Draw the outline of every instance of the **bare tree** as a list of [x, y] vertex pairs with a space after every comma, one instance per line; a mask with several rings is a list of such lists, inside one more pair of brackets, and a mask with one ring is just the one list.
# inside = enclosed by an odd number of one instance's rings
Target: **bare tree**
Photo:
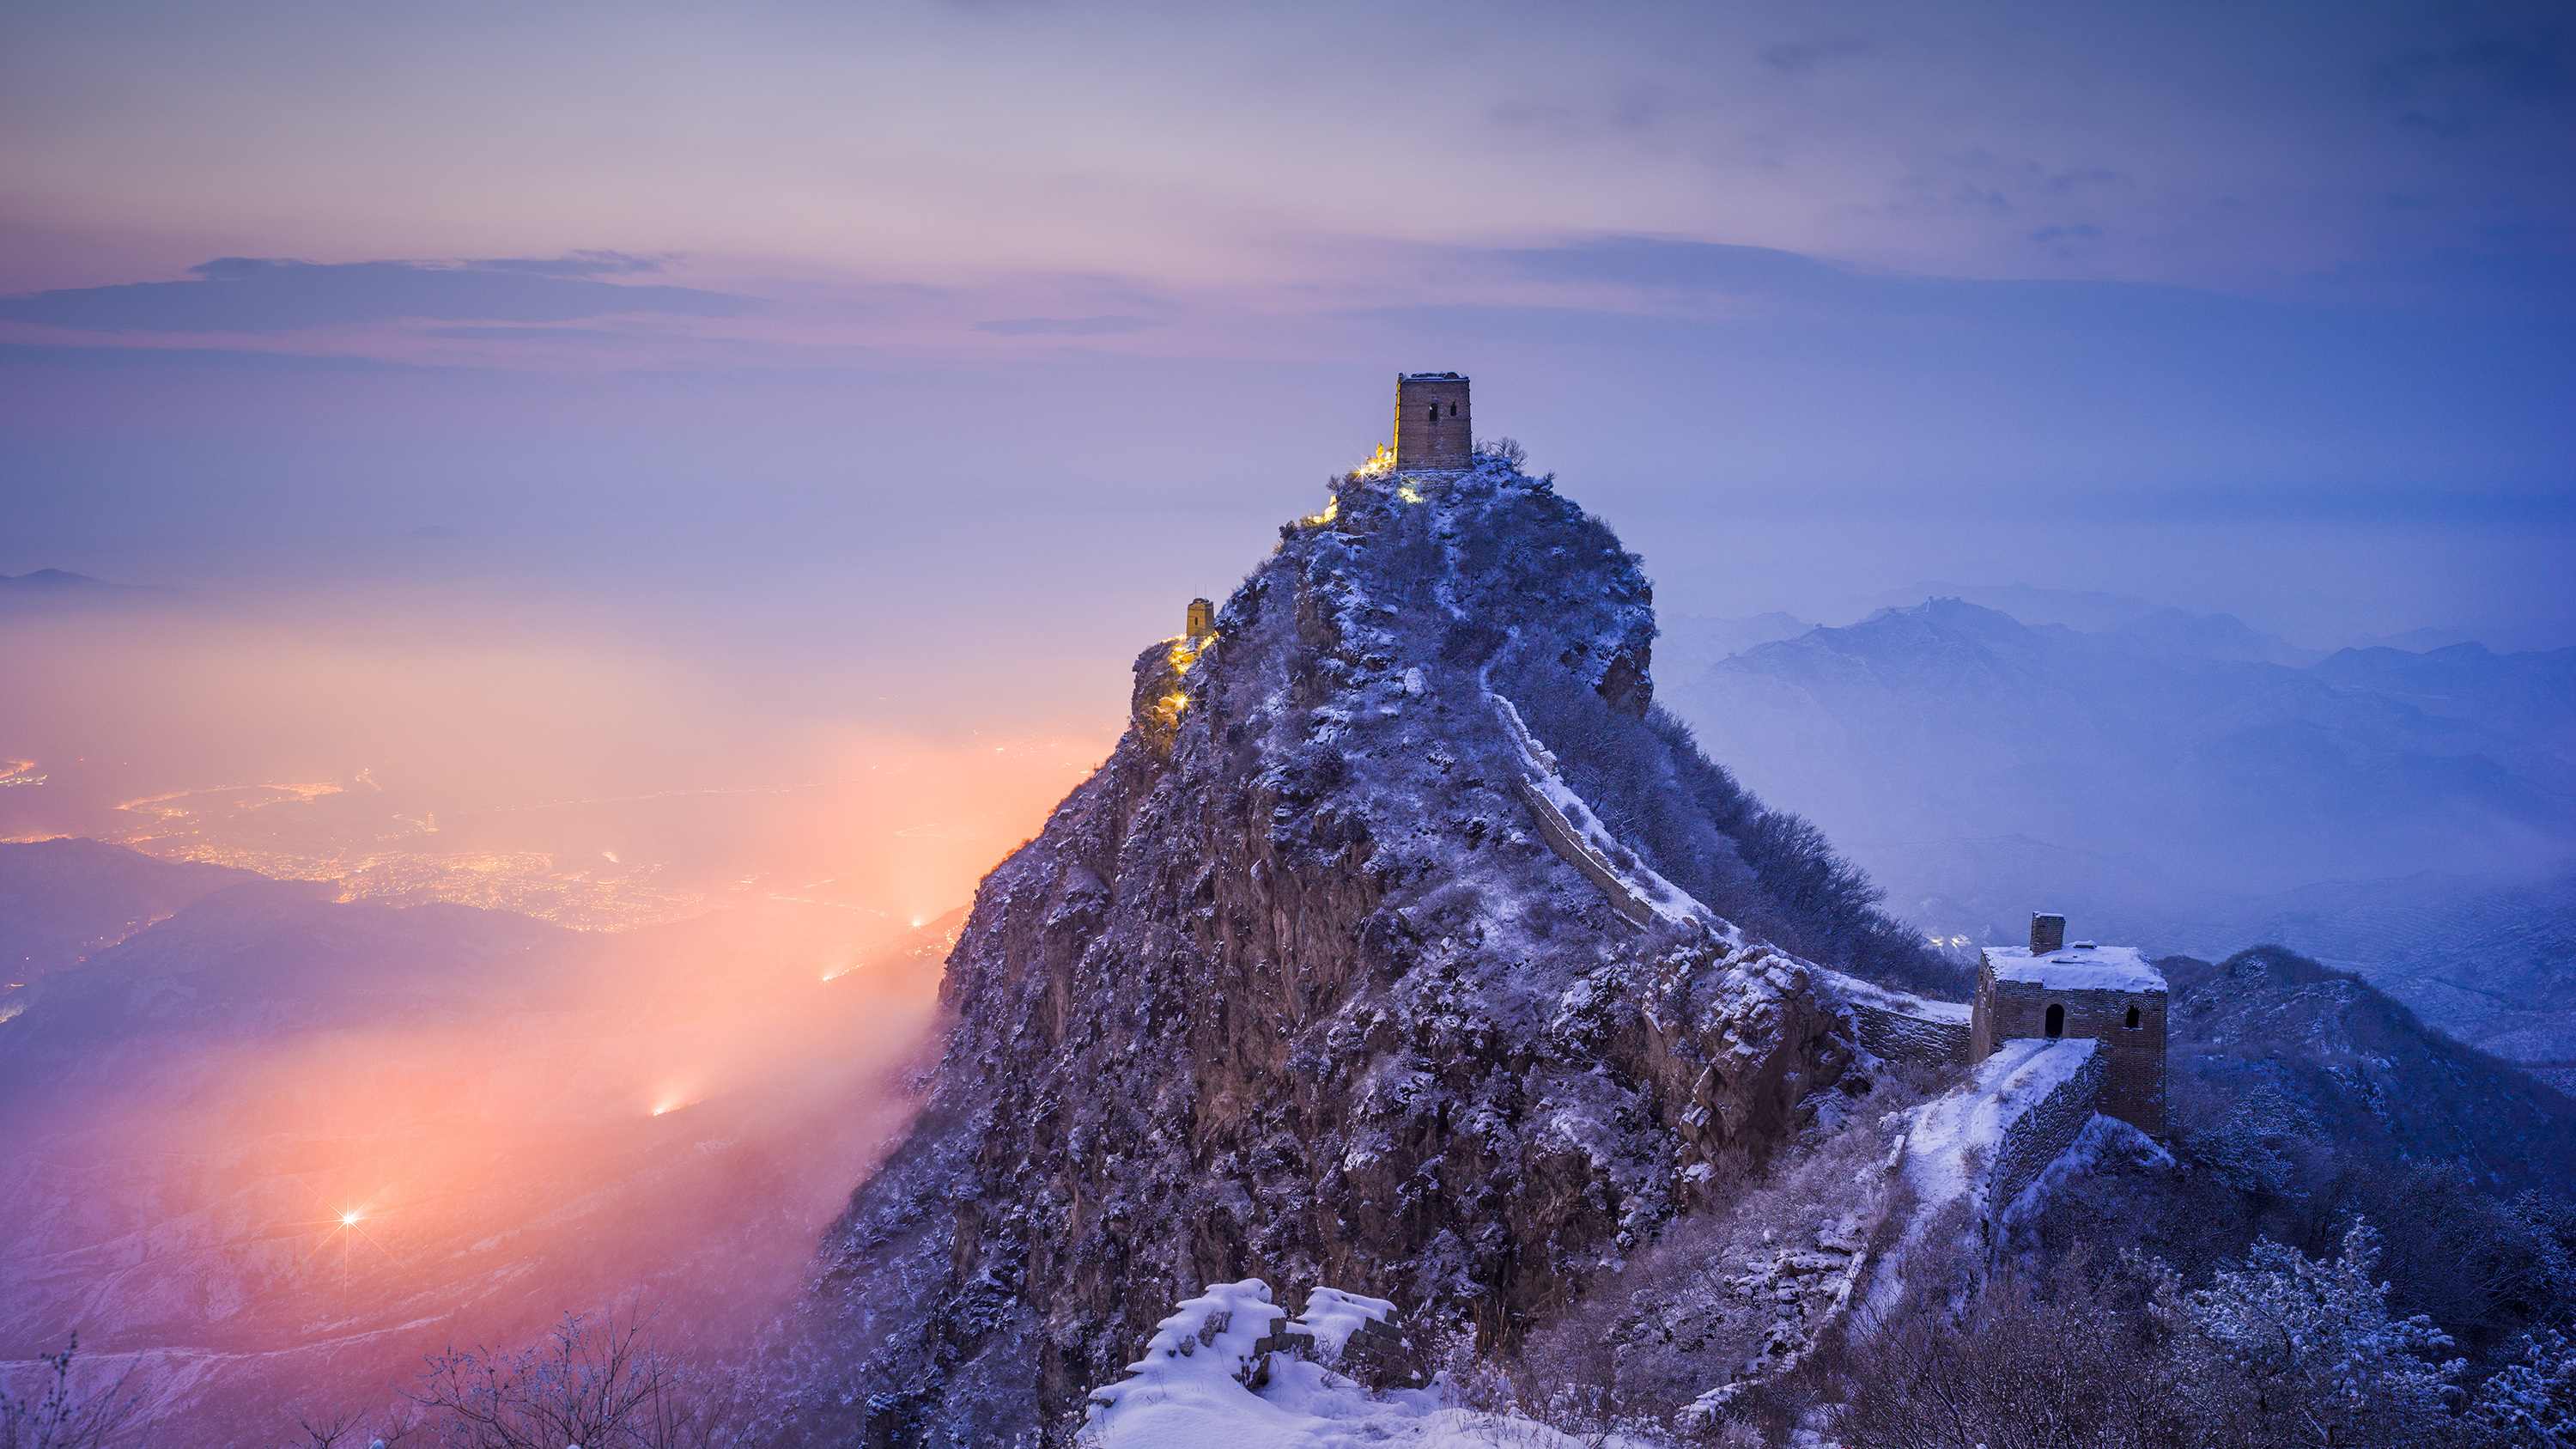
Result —
[[599, 1316], [567, 1314], [544, 1344], [510, 1353], [482, 1347], [432, 1354], [411, 1400], [427, 1413], [426, 1426], [445, 1449], [699, 1449], [717, 1441], [718, 1427], [705, 1395], [674, 1359], [653, 1346], [650, 1315], [631, 1307]]
[[300, 1436], [295, 1442], [294, 1449], [334, 1449], [357, 1432], [358, 1417], [354, 1411], [344, 1410], [325, 1412], [300, 1408], [290, 1412]]
[[38, 1390], [23, 1397], [0, 1390], [0, 1449], [98, 1449], [124, 1442], [144, 1428], [141, 1386], [135, 1383], [135, 1370], [130, 1362], [111, 1382], [84, 1387], [74, 1365], [79, 1352], [76, 1332], [61, 1352], [41, 1356], [48, 1369]]
[[1902, 1308], [1843, 1338], [1811, 1365], [1810, 1376], [1837, 1407], [1833, 1431], [1844, 1442], [1884, 1449], [2181, 1449], [2207, 1444], [2279, 1442], [2247, 1417], [2241, 1386], [2185, 1326], [2175, 1283], [2165, 1273], [2097, 1284], [2079, 1259], [2037, 1276], [2006, 1270], [1958, 1311], [1944, 1307], [1942, 1296], [1911, 1293]]
[[390, 1449], [411, 1435], [419, 1426], [418, 1412], [405, 1406], [406, 1411], [388, 1412], [381, 1416], [372, 1430], [366, 1427], [366, 1416], [344, 1408], [326, 1411], [299, 1407], [288, 1412], [298, 1432], [289, 1449]]

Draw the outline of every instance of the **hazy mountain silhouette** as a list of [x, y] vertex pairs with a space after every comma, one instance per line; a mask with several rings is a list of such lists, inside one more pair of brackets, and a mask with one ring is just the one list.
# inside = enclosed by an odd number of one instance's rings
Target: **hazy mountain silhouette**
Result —
[[[1666, 701], [1751, 788], [1812, 818], [1889, 889], [1890, 908], [1943, 937], [2010, 941], [2031, 909], [2066, 910], [2087, 933], [2213, 955], [2272, 940], [2366, 971], [2439, 1024], [2473, 1039], [2534, 1031], [2512, 1054], [2538, 1064], [2564, 1057], [2542, 987], [2576, 987], [2566, 965], [2512, 977], [2492, 955], [2470, 961], [2441, 952], [2438, 937], [2467, 919], [2458, 901], [2492, 898], [2526, 936], [2547, 936], [2555, 905], [2511, 892], [2568, 870], [2576, 854], [2576, 768], [2563, 743], [2576, 735], [2576, 649], [2502, 656], [2470, 643], [2419, 654], [2383, 648], [2348, 650], [2301, 665], [2300, 653], [2227, 617], [2154, 610], [2098, 632], [2029, 623], [1961, 599], [1942, 598], [1750, 649], [1663, 689]], [[2471, 1008], [2490, 989], [2518, 992], [2510, 1006]]]
[[67, 837], [40, 841], [0, 843], [0, 967], [9, 983], [31, 983], [47, 973], [69, 967], [217, 890], [262, 879], [253, 872], [198, 862], [167, 862], [100, 841]]

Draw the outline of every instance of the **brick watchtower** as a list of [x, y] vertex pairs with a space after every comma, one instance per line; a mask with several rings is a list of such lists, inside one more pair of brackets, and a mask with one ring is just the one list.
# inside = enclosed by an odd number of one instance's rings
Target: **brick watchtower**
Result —
[[1396, 469], [1429, 471], [1460, 470], [1471, 467], [1473, 450], [1468, 377], [1451, 372], [1399, 375], [1394, 448]]
[[2164, 1133], [2168, 990], [2164, 977], [2135, 948], [2080, 942], [2064, 945], [2064, 917], [2034, 913], [2030, 947], [1990, 947], [1983, 949], [1971, 1019], [1970, 1062], [1979, 1064], [2008, 1041], [2023, 1038], [2089, 1038], [2101, 1044], [2108, 1072], [2098, 1109], [2156, 1136]]

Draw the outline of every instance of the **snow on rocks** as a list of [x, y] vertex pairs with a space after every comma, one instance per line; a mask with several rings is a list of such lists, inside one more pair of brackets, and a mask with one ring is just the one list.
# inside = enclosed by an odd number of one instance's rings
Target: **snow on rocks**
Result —
[[1311, 1292], [1305, 1312], [1288, 1326], [1288, 1333], [1312, 1340], [1315, 1357], [1324, 1362], [1337, 1362], [1350, 1338], [1369, 1324], [1386, 1322], [1393, 1316], [1394, 1304], [1389, 1300], [1354, 1294], [1327, 1287], [1318, 1287]]
[[1181, 1302], [1174, 1313], [1161, 1321], [1142, 1358], [1128, 1366], [1129, 1379], [1092, 1391], [1090, 1417], [1095, 1423], [1124, 1406], [1175, 1400], [1227, 1399], [1216, 1385], [1229, 1384], [1239, 1388], [1255, 1374], [1274, 1323], [1288, 1315], [1273, 1303], [1267, 1282], [1254, 1278], [1210, 1286], [1198, 1296]]
[[[1535, 1422], [1460, 1408], [1445, 1387], [1375, 1393], [1316, 1358], [1269, 1347], [1268, 1326], [1283, 1316], [1262, 1279], [1210, 1286], [1166, 1318], [1127, 1380], [1095, 1390], [1078, 1442], [1088, 1449], [1349, 1449], [1366, 1444], [1396, 1443], [1422, 1449], [1487, 1449], [1497, 1441], [1526, 1445], [1533, 1449], [1578, 1449], [1578, 1441]], [[1307, 1339], [1333, 1359], [1389, 1320], [1394, 1306], [1388, 1301], [1319, 1286], [1310, 1296], [1305, 1314], [1287, 1325], [1288, 1340]]]

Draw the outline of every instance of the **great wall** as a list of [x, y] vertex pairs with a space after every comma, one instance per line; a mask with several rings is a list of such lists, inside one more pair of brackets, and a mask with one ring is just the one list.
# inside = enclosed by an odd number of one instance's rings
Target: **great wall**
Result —
[[[1622, 842], [1559, 773], [1556, 760], [1507, 698], [1488, 691], [1485, 705], [1517, 750], [1522, 772], [1515, 785], [1540, 838], [1638, 932], [1665, 930], [1691, 935], [1780, 979], [1782, 967], [1816, 1008], [1840, 1020], [1861, 1061], [1905, 1062], [1958, 1075], [1952, 1091], [1921, 1108], [1887, 1172], [1910, 1180], [1918, 1218], [1960, 1205], [1987, 1235], [2099, 1113], [2154, 1137], [2163, 1133], [2167, 989], [2163, 976], [2133, 948], [2064, 941], [2064, 918], [2035, 912], [2029, 946], [1984, 949], [1972, 1002], [1943, 1001], [1879, 986], [1760, 943], [1657, 872]], [[1475, 461], [1468, 378], [1455, 373], [1400, 375], [1393, 441], [1339, 487], [1399, 492], [1410, 502]], [[1186, 699], [1179, 682], [1213, 632], [1213, 608], [1202, 598], [1191, 601], [1183, 635], [1148, 649], [1139, 661], [1135, 719], [1150, 737], [1166, 740]], [[1332, 526], [1345, 511], [1338, 495], [1332, 507], [1296, 526]]]

